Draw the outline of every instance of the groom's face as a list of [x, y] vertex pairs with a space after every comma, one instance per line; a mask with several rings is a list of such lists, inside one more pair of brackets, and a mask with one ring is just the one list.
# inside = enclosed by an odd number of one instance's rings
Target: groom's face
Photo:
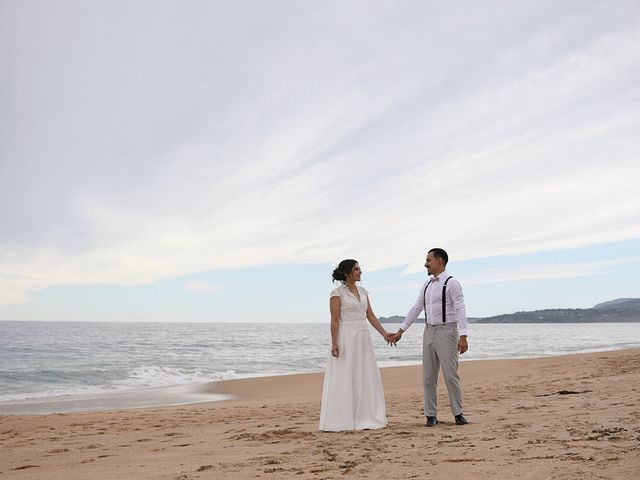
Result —
[[443, 260], [439, 258], [434, 256], [433, 252], [429, 252], [426, 258], [425, 266], [427, 269], [429, 275], [436, 275], [440, 273], [442, 269]]

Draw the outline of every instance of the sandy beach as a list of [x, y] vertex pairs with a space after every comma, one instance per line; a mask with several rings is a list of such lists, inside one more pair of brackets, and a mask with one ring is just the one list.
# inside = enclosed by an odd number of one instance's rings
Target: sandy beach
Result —
[[637, 479], [640, 466], [640, 350], [636, 349], [535, 359], [470, 361], [460, 364], [466, 413], [470, 425], [454, 426], [443, 381], [439, 384], [440, 424], [436, 429], [423, 427], [420, 366], [382, 368], [389, 423], [388, 429], [359, 432], [324, 433], [317, 430], [323, 374], [305, 374], [221, 382], [211, 386], [214, 392], [235, 395], [234, 400], [181, 406], [106, 412], [0, 416], [0, 477], [8, 479], [157, 479], [178, 480], [218, 478], [298, 478], [302, 479], [359, 478], [576, 479]]

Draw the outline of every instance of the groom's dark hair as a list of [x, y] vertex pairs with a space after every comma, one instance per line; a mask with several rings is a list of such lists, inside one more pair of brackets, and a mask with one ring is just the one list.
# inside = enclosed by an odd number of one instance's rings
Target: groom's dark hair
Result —
[[446, 251], [444, 249], [440, 248], [434, 248], [428, 251], [428, 253], [433, 253], [434, 257], [443, 259], [445, 266], [448, 262], [448, 255]]

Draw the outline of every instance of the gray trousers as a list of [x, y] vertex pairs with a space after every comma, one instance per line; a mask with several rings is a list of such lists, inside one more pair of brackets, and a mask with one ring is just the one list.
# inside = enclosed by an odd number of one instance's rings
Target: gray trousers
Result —
[[424, 395], [424, 412], [426, 416], [437, 416], [437, 390], [438, 374], [441, 367], [449, 395], [451, 409], [454, 416], [463, 413], [462, 404], [462, 395], [458, 371], [458, 352], [457, 348], [459, 336], [456, 322], [433, 326], [428, 324], [425, 327], [423, 337], [423, 373]]

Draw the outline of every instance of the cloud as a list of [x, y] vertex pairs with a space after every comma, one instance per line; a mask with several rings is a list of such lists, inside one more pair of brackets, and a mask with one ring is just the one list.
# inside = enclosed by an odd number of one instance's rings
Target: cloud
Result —
[[[552, 265], [532, 265], [512, 267], [507, 267], [496, 269], [485, 269], [479, 273], [463, 274], [458, 276], [464, 286], [472, 286], [532, 281], [533, 280], [545, 280], [575, 278], [588, 276], [605, 275], [614, 271], [616, 266], [640, 263], [640, 257], [627, 257], [613, 260], [567, 263], [556, 263]], [[425, 282], [409, 283], [386, 285], [376, 287], [376, 291], [383, 292], [406, 291], [419, 291]]]
[[640, 257], [630, 257], [613, 260], [572, 263], [564, 264], [521, 267], [514, 269], [504, 269], [484, 272], [482, 275], [471, 275], [464, 277], [464, 281], [465, 285], [481, 285], [501, 283], [509, 283], [536, 280], [545, 280], [571, 278], [600, 275], [604, 275], [614, 270], [616, 265], [623, 265], [636, 263], [640, 263]]
[[376, 291], [381, 292], [387, 292], [408, 291], [413, 291], [417, 292], [421, 289], [425, 282], [421, 282], [419, 283], [404, 284], [386, 285], [377, 287]]
[[343, 256], [360, 258], [369, 270], [407, 264], [415, 272], [427, 246], [442, 245], [457, 259], [571, 248], [640, 238], [639, 154], [640, 92], [636, 81], [640, 67], [640, 14], [636, 3], [620, 3], [615, 7], [545, 2], [527, 7], [502, 5], [494, 16], [479, 6], [455, 7], [400, 3], [333, 3], [301, 8], [296, 2], [248, 6], [194, 2], [193, 7], [129, 5], [123, 19], [120, 4], [99, 7], [85, 4], [76, 16], [65, 15], [72, 3], [51, 7], [47, 15], [16, 3], [7, 9], [0, 26], [10, 40], [0, 46], [0, 58], [11, 74], [1, 79], [0, 98], [7, 105], [0, 118], [0, 220], [4, 228], [0, 243], [0, 304], [24, 301], [30, 293], [50, 286], [107, 283], [130, 285], [210, 270], [287, 263], [332, 262]]
[[188, 291], [200, 293], [209, 293], [217, 291], [225, 287], [221, 284], [215, 284], [200, 282], [189, 282], [183, 285], [183, 289]]

